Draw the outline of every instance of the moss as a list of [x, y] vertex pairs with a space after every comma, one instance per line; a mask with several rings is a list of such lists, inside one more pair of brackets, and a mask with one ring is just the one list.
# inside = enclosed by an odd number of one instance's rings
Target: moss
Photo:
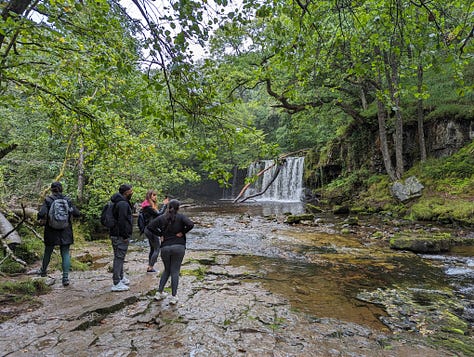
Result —
[[424, 253], [434, 253], [446, 251], [449, 251], [452, 243], [451, 234], [447, 233], [430, 234], [423, 232], [422, 233], [416, 232], [409, 232], [406, 231], [399, 233], [390, 239], [390, 246], [392, 249], [407, 250]]
[[306, 211], [310, 213], [321, 213], [322, 211], [323, 210], [319, 207], [309, 203], [308, 202], [305, 206]]
[[414, 220], [437, 221], [441, 223], [451, 223], [456, 222], [463, 225], [470, 226], [474, 225], [474, 201], [470, 201], [465, 199], [460, 199], [436, 197], [428, 197], [420, 200], [416, 203], [412, 205], [408, 212], [407, 218]]
[[208, 270], [206, 267], [203, 267], [201, 266], [196, 269], [190, 270], [183, 269], [180, 273], [183, 276], [194, 276], [199, 280], [204, 280], [206, 274]]
[[45, 284], [44, 279], [31, 279], [31, 280], [16, 282], [10, 281], [0, 282], [0, 295], [8, 295], [17, 297], [17, 301], [26, 299], [27, 300], [31, 299], [31, 296], [39, 295], [44, 294], [51, 291], [51, 287]]
[[403, 217], [410, 220], [431, 221], [443, 224], [456, 224], [469, 227], [474, 225], [474, 142], [471, 142], [452, 156], [438, 159], [431, 158], [425, 162], [420, 162], [407, 171], [404, 177], [416, 176], [425, 187], [422, 197], [407, 203], [402, 203], [395, 199], [390, 191], [391, 183], [387, 175], [368, 175], [365, 169], [350, 174], [332, 181], [322, 189], [318, 191], [323, 197], [319, 204], [336, 205], [351, 203], [354, 207], [350, 207], [352, 212], [378, 213], [383, 212], [395, 217]]
[[372, 235], [372, 239], [373, 238], [377, 239], [382, 238], [384, 237], [384, 233], [380, 231], [376, 231], [378, 232], [374, 232]]
[[376, 212], [388, 205], [389, 209], [396, 204], [389, 189], [390, 185], [390, 181], [388, 176], [382, 175], [374, 175], [369, 177], [367, 181], [367, 189], [359, 194], [359, 199], [357, 204], [361, 205], [362, 204], [366, 206], [368, 212]]
[[309, 214], [292, 215], [288, 215], [285, 220], [285, 223], [290, 224], [297, 224], [301, 222], [303, 220], [307, 220], [312, 221], [314, 220], [314, 216], [315, 215], [307, 213]]
[[466, 356], [470, 356], [474, 355], [474, 347], [472, 343], [471, 337], [463, 336], [459, 336], [455, 337], [451, 335], [447, 334], [446, 336], [436, 336], [431, 339], [434, 345], [446, 348]]

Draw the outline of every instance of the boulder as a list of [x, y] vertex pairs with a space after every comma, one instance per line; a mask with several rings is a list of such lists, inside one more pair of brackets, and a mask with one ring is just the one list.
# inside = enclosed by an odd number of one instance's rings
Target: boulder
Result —
[[402, 202], [405, 202], [417, 197], [421, 196], [424, 186], [420, 183], [416, 177], [412, 176], [407, 178], [404, 183], [398, 181], [393, 184], [391, 189], [393, 196]]
[[434, 235], [430, 236], [426, 235], [408, 234], [401, 234], [394, 237], [390, 240], [390, 246], [392, 249], [403, 250], [408, 250], [417, 253], [435, 253], [446, 252], [450, 250], [452, 238], [448, 235]]
[[313, 221], [314, 219], [314, 215], [312, 214], [302, 214], [298, 215], [290, 215], [286, 217], [285, 223], [292, 224], [297, 224], [301, 222], [302, 221]]

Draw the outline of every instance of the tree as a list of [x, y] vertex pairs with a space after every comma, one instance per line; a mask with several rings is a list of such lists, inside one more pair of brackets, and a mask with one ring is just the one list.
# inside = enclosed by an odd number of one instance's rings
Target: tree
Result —
[[[92, 217], [99, 209], [102, 201], [125, 179], [138, 184], [137, 195], [151, 186], [162, 191], [199, 180], [201, 174], [207, 174], [225, 183], [231, 168], [242, 163], [234, 153], [243, 150], [260, 149], [256, 143], [263, 143], [260, 132], [256, 131], [242, 118], [230, 121], [227, 117], [234, 109], [205, 78], [212, 78], [212, 69], [204, 61], [194, 65], [188, 52], [188, 42], [195, 33], [206, 37], [206, 29], [199, 27], [201, 5], [193, 2], [171, 3], [168, 15], [164, 19], [149, 11], [154, 1], [134, 2], [145, 15], [144, 22], [133, 19], [117, 1], [40, 1], [20, 2], [13, 0], [5, 3], [2, 38], [0, 72], [3, 94], [0, 104], [5, 114], [0, 122], [0, 126], [12, 128], [2, 140], [18, 144], [19, 150], [3, 164], [11, 174], [20, 168], [24, 177], [37, 177], [40, 182], [29, 180], [29, 195], [34, 196], [40, 186], [61, 178], [77, 185], [77, 194], [90, 210], [85, 214]], [[14, 174], [7, 180], [13, 192], [27, 192], [24, 180], [13, 180]], [[26, 165], [25, 153], [36, 158], [35, 165]], [[169, 29], [174, 26], [179, 29], [174, 38]]]
[[[395, 0], [390, 2], [368, 1], [353, 3], [341, 3], [309, 1], [304, 2], [261, 2], [241, 25], [227, 24], [222, 29], [216, 42], [216, 60], [226, 69], [241, 63], [243, 58], [247, 59], [247, 68], [243, 69], [228, 81], [230, 87], [252, 88], [258, 85], [265, 86], [268, 94], [278, 102], [275, 106], [292, 114], [331, 106], [336, 107], [354, 122], [367, 121], [362, 112], [369, 102], [377, 104], [380, 144], [386, 170], [392, 180], [399, 179], [405, 170], [403, 137], [404, 133], [403, 99], [416, 96], [423, 98], [426, 94], [426, 89], [420, 94], [420, 86], [412, 88], [407, 79], [419, 73], [412, 71], [410, 64], [413, 60], [413, 49], [417, 48], [427, 68], [434, 59], [425, 55], [432, 52], [443, 59], [458, 58], [472, 38], [470, 5], [456, 1], [444, 2], [404, 2]], [[229, 51], [234, 51], [234, 61]], [[391, 164], [394, 155], [395, 165]]]

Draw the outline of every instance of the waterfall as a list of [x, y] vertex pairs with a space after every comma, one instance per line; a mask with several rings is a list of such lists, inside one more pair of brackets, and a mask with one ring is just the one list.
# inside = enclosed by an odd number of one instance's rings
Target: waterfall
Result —
[[[256, 200], [269, 201], [290, 201], [297, 202], [301, 201], [303, 190], [303, 179], [304, 157], [287, 157], [285, 162], [275, 181], [271, 184], [263, 195], [255, 197]], [[273, 177], [276, 170], [276, 166], [268, 170], [262, 175], [251, 185], [247, 191], [246, 196], [252, 195], [262, 191], [266, 187]], [[274, 160], [263, 160], [249, 165], [247, 177], [249, 178], [256, 175], [259, 172], [269, 167], [274, 164]]]

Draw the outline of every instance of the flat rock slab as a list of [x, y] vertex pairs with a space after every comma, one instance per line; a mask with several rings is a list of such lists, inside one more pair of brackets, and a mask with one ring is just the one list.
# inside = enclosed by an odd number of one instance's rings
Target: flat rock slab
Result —
[[[159, 274], [146, 273], [146, 260], [148, 252], [144, 249], [132, 249], [127, 256], [126, 271], [131, 283], [129, 292], [111, 292], [111, 275], [109, 268], [112, 258], [111, 251], [109, 257], [102, 256], [100, 268], [85, 272], [71, 272], [71, 286], [65, 288], [59, 283], [60, 271], [51, 275], [57, 278], [51, 293], [41, 296], [43, 306], [2, 323], [0, 327], [0, 355], [5, 356], [184, 356], [428, 356], [454, 356], [454, 354], [429, 346], [428, 341], [418, 335], [393, 335], [374, 330], [352, 323], [331, 319], [322, 319], [293, 311], [283, 296], [273, 294], [263, 288], [257, 279], [243, 279], [256, 273], [249, 271], [244, 267], [228, 266], [230, 256], [212, 251], [187, 251], [180, 281], [178, 305], [170, 305], [169, 298], [158, 302], [153, 298], [158, 284]], [[183, 274], [194, 271], [201, 274]], [[157, 268], [162, 270], [161, 261]]]

